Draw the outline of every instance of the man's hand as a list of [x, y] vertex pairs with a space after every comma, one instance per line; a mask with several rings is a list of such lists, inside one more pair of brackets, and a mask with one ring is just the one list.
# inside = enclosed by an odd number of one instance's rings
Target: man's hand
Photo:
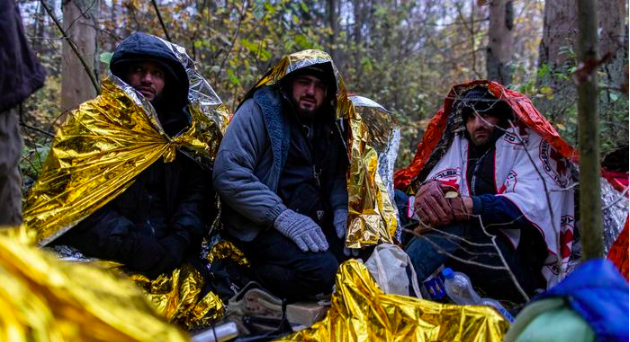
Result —
[[422, 185], [416, 195], [414, 207], [417, 214], [421, 221], [435, 227], [447, 225], [453, 221], [454, 219], [451, 208], [445, 196], [439, 181], [433, 180]]
[[466, 221], [471, 218], [473, 202], [471, 198], [467, 196], [462, 196], [458, 193], [456, 193], [457, 196], [450, 197], [447, 199], [452, 209], [452, 213], [455, 221]]
[[[334, 212], [333, 222], [337, 236], [345, 245], [345, 237], [347, 232], [348, 220], [348, 209], [336, 209]], [[343, 251], [344, 255], [349, 256], [358, 257], [360, 250], [358, 249], [352, 249], [345, 247]]]
[[274, 222], [274, 227], [280, 232], [296, 243], [303, 252], [313, 251], [311, 252], [321, 252], [326, 251], [329, 247], [326, 238], [321, 229], [312, 219], [304, 215], [294, 212], [293, 210], [287, 209], [278, 216]]

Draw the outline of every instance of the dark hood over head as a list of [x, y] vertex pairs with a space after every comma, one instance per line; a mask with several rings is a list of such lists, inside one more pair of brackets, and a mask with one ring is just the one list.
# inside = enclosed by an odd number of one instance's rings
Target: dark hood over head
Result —
[[336, 80], [332, 65], [329, 61], [323, 63], [315, 64], [296, 69], [284, 76], [280, 82], [282, 88], [289, 91], [292, 81], [300, 75], [313, 75], [320, 78], [327, 88], [327, 101], [333, 100], [336, 96], [337, 91]]
[[334, 120], [335, 116], [334, 110], [337, 91], [336, 80], [331, 62], [325, 62], [323, 63], [315, 64], [298, 68], [287, 74], [279, 81], [279, 88], [284, 94], [285, 98], [296, 106], [292, 94], [293, 81], [301, 75], [310, 75], [315, 76], [321, 80], [326, 86], [326, 98], [324, 99], [322, 107], [318, 111], [319, 115], [323, 114], [326, 119], [324, 120]]
[[110, 64], [111, 73], [124, 80], [125, 73], [127, 72], [130, 64], [135, 62], [151, 60], [161, 64], [164, 69], [166, 75], [166, 84], [161, 96], [156, 99], [153, 104], [158, 112], [164, 109], [169, 111], [182, 109], [187, 103], [189, 87], [189, 81], [185, 68], [179, 60], [166, 44], [157, 37], [139, 32], [135, 32], [118, 45], [112, 57]]

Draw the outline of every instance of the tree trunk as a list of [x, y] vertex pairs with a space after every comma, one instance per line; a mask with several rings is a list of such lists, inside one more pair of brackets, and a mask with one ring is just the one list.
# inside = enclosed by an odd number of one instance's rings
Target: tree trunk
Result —
[[338, 8], [338, 4], [337, 0], [327, 0], [327, 11], [328, 23], [332, 31], [329, 40], [329, 46], [332, 58], [336, 65], [340, 68], [342, 63], [340, 55], [340, 50], [336, 47], [336, 43], [339, 33]]
[[539, 48], [539, 69], [547, 70], [540, 73], [537, 82], [539, 88], [547, 87], [553, 91], [553, 96], [543, 97], [535, 99], [536, 106], [542, 114], [550, 118], [552, 122], [556, 122], [558, 118], [563, 118], [575, 103], [576, 95], [576, 90], [567, 77], [569, 70], [574, 64], [574, 57], [577, 21], [577, 12], [575, 6], [575, 0], [545, 0], [543, 34]]
[[[580, 151], [580, 211], [581, 215], [580, 224], [583, 251], [582, 259], [586, 260], [603, 257], [604, 251], [600, 189], [599, 121], [598, 116], [598, 91], [597, 76], [598, 68], [593, 68], [589, 74], [578, 82], [578, 92], [579, 143]], [[579, 38], [578, 39], [578, 58], [582, 66], [596, 65], [598, 61], [598, 34], [597, 9], [595, 0], [577, 0]]]
[[35, 19], [34, 26], [35, 30], [34, 31], [34, 38], [32, 46], [33, 50], [37, 56], [41, 56], [43, 52], [43, 44], [45, 37], [44, 32], [45, 34], [46, 14], [43, 6], [40, 2], [38, 5], [37, 15]]
[[604, 65], [604, 70], [607, 80], [611, 86], [617, 87], [625, 78], [623, 73], [625, 65], [624, 61], [627, 60], [628, 48], [627, 34], [625, 25], [626, 7], [623, 0], [599, 0], [598, 12], [600, 20], [599, 26], [601, 30], [599, 38], [599, 46], [600, 56], [604, 56], [608, 53], [612, 53], [612, 59]]
[[[83, 57], [95, 75], [99, 75], [98, 62], [98, 47], [96, 14], [99, 8], [99, 0], [64, 0], [62, 4], [64, 30], [75, 43]], [[75, 108], [84, 101], [94, 98], [97, 94], [96, 90], [82, 64], [68, 43], [64, 40], [62, 51], [62, 86], [61, 107], [64, 112]]]
[[487, 56], [486, 60], [487, 74], [487, 79], [495, 81], [508, 86], [511, 82], [511, 68], [509, 64], [513, 53], [514, 40], [512, 30], [514, 25], [513, 20], [513, 2], [510, 0], [490, 0], [488, 36], [489, 40], [487, 48]]
[[[577, 11], [575, 5], [575, 0], [545, 0], [543, 34], [539, 49], [539, 69], [546, 65], [547, 71], [538, 78], [537, 83], [539, 87], [550, 87], [554, 95], [550, 98], [540, 98], [535, 101], [537, 108], [554, 122], [559, 118], [564, 118], [566, 113], [573, 107], [577, 96], [576, 90], [570, 79], [570, 68], [575, 66], [575, 52], [577, 48]], [[621, 0], [597, 0], [596, 7], [600, 14], [598, 24], [600, 32], [599, 50], [604, 54], [610, 51], [613, 55], [612, 60], [605, 64], [603, 70], [606, 74], [608, 84], [613, 87], [618, 87], [624, 79], [623, 71], [628, 52], [624, 22], [625, 16], [625, 3]]]

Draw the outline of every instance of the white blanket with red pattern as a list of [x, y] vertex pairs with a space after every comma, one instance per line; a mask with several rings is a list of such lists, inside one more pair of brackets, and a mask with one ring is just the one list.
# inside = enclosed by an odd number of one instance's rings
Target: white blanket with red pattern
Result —
[[[535, 132], [525, 127], [510, 128], [497, 142], [494, 155], [495, 167], [494, 177], [497, 196], [505, 197], [517, 206], [529, 222], [541, 232], [547, 245], [548, 254], [542, 273], [547, 280], [548, 288], [556, 284], [564, 278], [571, 251], [574, 223], [574, 198], [573, 181], [569, 167], [569, 162], [558, 153]], [[470, 190], [465, 177], [468, 157], [468, 140], [459, 133], [454, 139], [448, 151], [430, 172], [427, 179], [435, 179], [458, 187], [462, 195], [470, 197]], [[520, 229], [510, 229], [508, 224], [502, 230], [516, 247], [519, 243]], [[558, 254], [562, 260], [558, 263]]]

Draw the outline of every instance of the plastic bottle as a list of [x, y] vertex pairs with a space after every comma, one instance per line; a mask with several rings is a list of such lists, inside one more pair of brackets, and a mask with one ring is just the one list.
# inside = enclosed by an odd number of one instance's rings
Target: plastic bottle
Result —
[[511, 323], [513, 323], [515, 319], [498, 301], [491, 298], [482, 298], [480, 303], [478, 304], [480, 305], [484, 305], [493, 307], [507, 320]]
[[464, 274], [459, 272], [455, 272], [449, 268], [445, 268], [442, 272], [446, 292], [450, 299], [454, 301], [456, 304], [463, 305], [479, 305], [481, 299], [472, 286], [470, 279]]
[[475, 291], [469, 278], [465, 274], [458, 272], [454, 272], [451, 268], [447, 268], [442, 271], [442, 275], [444, 276], [444, 284], [447, 295], [457, 304], [462, 305], [484, 305], [493, 307], [511, 323], [514, 323], [514, 317], [496, 300], [489, 298], [481, 298]]

